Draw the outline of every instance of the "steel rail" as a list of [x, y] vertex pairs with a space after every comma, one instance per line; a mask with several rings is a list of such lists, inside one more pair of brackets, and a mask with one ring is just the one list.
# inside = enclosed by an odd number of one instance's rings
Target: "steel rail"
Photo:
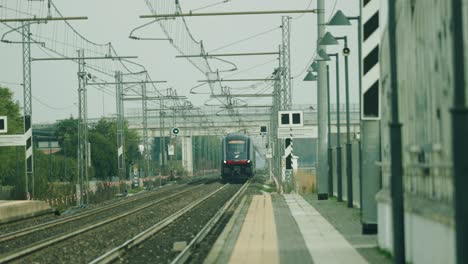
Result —
[[85, 227], [74, 231], [73, 232], [60, 235], [44, 240], [15, 252], [12, 254], [5, 254], [0, 257], [0, 263], [5, 263], [22, 258], [35, 252], [52, 245], [76, 236], [97, 228], [120, 219], [137, 212], [180, 195], [203, 186], [205, 186], [202, 184], [171, 195], [157, 200], [155, 201], [146, 203], [122, 214], [109, 218], [105, 220]]
[[[73, 221], [81, 219], [86, 217], [95, 215], [124, 205], [156, 195], [163, 194], [174, 189], [165, 189], [160, 192], [155, 192], [149, 193], [135, 197], [132, 197], [123, 201], [118, 202], [104, 207], [93, 209], [83, 213], [52, 221], [37, 225], [17, 231], [5, 234], [0, 236], [0, 243], [4, 242], [37, 232], [45, 229], [53, 227]], [[202, 181], [206, 179], [201, 179], [198, 181]], [[183, 187], [186, 185], [182, 185], [179, 187]], [[178, 188], [174, 188], [175, 190], [180, 189]]]
[[235, 202], [240, 198], [243, 193], [250, 185], [251, 181], [250, 180], [229, 200], [225, 204], [211, 219], [203, 228], [185, 248], [170, 264], [179, 264], [184, 263], [188, 260], [190, 256], [195, 250], [195, 246], [201, 243], [205, 238], [219, 222], [225, 214], [233, 204]]
[[221, 187], [208, 195], [198, 200], [193, 202], [177, 212], [156, 224], [127, 241], [121, 245], [115, 248], [90, 262], [90, 264], [104, 264], [111, 263], [114, 261], [130, 249], [140, 244], [169, 225], [177, 220], [185, 214], [203, 202], [216, 194], [227, 187], [230, 184], [226, 184]]

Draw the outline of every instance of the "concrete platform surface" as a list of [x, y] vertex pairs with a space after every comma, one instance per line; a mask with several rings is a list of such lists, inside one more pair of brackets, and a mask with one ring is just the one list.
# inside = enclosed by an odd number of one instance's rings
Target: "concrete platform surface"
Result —
[[[331, 263], [348, 263], [352, 264], [371, 263], [387, 263], [385, 258], [378, 253], [374, 246], [374, 238], [355, 234], [354, 228], [351, 233], [349, 229], [336, 228], [337, 221], [331, 221], [328, 215], [323, 216], [313, 205], [317, 202], [308, 203], [302, 196], [293, 194], [287, 195], [273, 195], [266, 194], [249, 196], [249, 199], [244, 199], [219, 237], [204, 264], [221, 263]], [[331, 200], [327, 203], [337, 217], [342, 216], [338, 222], [349, 222], [350, 218], [347, 214], [352, 213], [358, 209], [341, 208], [341, 204]], [[371, 257], [367, 256], [369, 252], [360, 252], [363, 249], [372, 251]], [[359, 220], [353, 221], [352, 225], [359, 225]]]
[[292, 194], [283, 195], [284, 197], [293, 217], [296, 221], [302, 234], [308, 249], [315, 263], [334, 263], [338, 264], [343, 263], [357, 264], [368, 263], [357, 251], [343, 236], [340, 232], [339, 232], [310, 204], [299, 195]]
[[54, 212], [53, 210], [46, 202], [33, 200], [29, 201], [23, 201], [25, 200], [20, 201], [0, 200], [0, 223], [4, 223], [26, 218]]
[[278, 243], [275, 221], [272, 202], [270, 195], [254, 195], [253, 197], [247, 214], [242, 225], [239, 236], [233, 250], [229, 263], [233, 264], [264, 263], [274, 264], [280, 262], [279, 258]]

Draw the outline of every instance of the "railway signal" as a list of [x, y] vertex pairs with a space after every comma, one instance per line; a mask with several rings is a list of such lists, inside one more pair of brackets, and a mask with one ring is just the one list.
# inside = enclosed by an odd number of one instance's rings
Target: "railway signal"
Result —
[[287, 138], [285, 141], [285, 152], [286, 162], [285, 164], [286, 170], [291, 170], [294, 168], [292, 167], [293, 163], [292, 157], [293, 155], [293, 147], [292, 136], [291, 138]]
[[8, 132], [7, 125], [7, 117], [5, 116], [0, 116], [0, 133], [6, 133]]
[[179, 128], [176, 127], [172, 129], [172, 131], [173, 135], [177, 136], [178, 135], [180, 131]]
[[261, 136], [265, 136], [267, 133], [267, 126], [261, 126], [260, 129], [260, 134]]

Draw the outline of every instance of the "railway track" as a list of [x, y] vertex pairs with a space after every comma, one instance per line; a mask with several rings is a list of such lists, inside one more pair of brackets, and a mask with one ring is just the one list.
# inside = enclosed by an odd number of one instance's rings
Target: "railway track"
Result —
[[[0, 237], [0, 263], [15, 261], [20, 260], [34, 253], [45, 249], [54, 245], [107, 225], [131, 216], [139, 214], [146, 209], [154, 207], [158, 205], [199, 189], [203, 189], [207, 182], [203, 180], [201, 183], [193, 186], [189, 185], [183, 185], [180, 187], [146, 195], [107, 206], [103, 208], [94, 209], [84, 213], [32, 227], [19, 231], [4, 235]], [[175, 193], [167, 195], [170, 191], [175, 191]]]
[[[135, 236], [129, 240], [92, 261], [93, 264], [101, 264], [117, 262], [124, 263], [183, 263], [189, 259], [196, 248], [218, 223], [222, 218], [226, 212], [239, 198], [248, 187], [250, 183], [249, 181], [241, 187], [233, 185], [227, 184], [205, 196], [189, 204], [185, 207]], [[185, 239], [189, 241], [180, 254], [171, 253], [171, 243], [174, 238]], [[194, 223], [190, 222], [197, 218], [197, 215], [204, 215]], [[163, 241], [166, 241], [166, 245], [162, 245], [154, 246]], [[214, 200], [216, 204], [211, 204]], [[192, 229], [187, 232], [187, 228]]]
[[[150, 192], [140, 195], [133, 196], [121, 201], [117, 202], [101, 207], [97, 208], [78, 214], [58, 219], [51, 220], [36, 224], [31, 224], [29, 227], [27, 223], [22, 223], [24, 221], [18, 221], [24, 225], [20, 228], [17, 227], [11, 228], [15, 231], [8, 232], [8, 228], [6, 225], [1, 228], [3, 235], [0, 235], [0, 245], [4, 242], [38, 231], [55, 226], [58, 226], [69, 222], [74, 221], [101, 213], [113, 210], [114, 209], [119, 209], [125, 210], [127, 205], [129, 205], [139, 201], [143, 202], [155, 196], [158, 196], [177, 189], [184, 188], [185, 184], [180, 186], [170, 186], [174, 188], [168, 188], [162, 189], [157, 192]], [[16, 223], [12, 223], [11, 226], [16, 226]], [[0, 248], [0, 254], [4, 253]], [[34, 223], [33, 219], [29, 220]]]

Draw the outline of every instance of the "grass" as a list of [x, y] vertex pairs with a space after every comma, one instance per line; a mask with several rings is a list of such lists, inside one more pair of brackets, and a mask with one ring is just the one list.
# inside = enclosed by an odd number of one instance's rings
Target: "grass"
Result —
[[379, 247], [378, 249], [379, 253], [389, 259], [393, 259], [393, 256], [390, 251], [383, 249]]
[[133, 194], [137, 193], [143, 190], [145, 188], [143, 187], [139, 187], [137, 188], [130, 189], [129, 188], [128, 193]]

